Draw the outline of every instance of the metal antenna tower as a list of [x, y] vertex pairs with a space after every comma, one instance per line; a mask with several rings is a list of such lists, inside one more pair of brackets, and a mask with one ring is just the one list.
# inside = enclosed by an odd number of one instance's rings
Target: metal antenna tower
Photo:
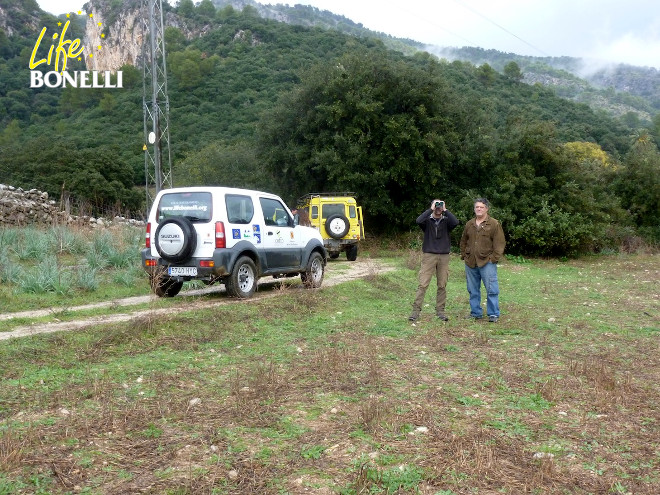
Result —
[[145, 171], [146, 187], [146, 207], [148, 212], [154, 198], [153, 189], [157, 193], [162, 189], [172, 187], [172, 177], [169, 128], [169, 103], [167, 89], [167, 79], [162, 0], [143, 0], [143, 46], [142, 51], [143, 73], [143, 95]]

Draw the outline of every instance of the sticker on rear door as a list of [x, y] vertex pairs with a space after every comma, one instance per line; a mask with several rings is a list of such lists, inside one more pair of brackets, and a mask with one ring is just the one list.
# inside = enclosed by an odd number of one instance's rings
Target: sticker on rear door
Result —
[[257, 244], [261, 243], [261, 238], [260, 227], [258, 224], [254, 224], [252, 227], [252, 232], [253, 236], [256, 241]]

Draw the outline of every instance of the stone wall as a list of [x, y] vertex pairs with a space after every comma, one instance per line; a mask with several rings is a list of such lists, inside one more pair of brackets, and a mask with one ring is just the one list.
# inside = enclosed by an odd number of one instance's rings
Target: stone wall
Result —
[[111, 219], [71, 215], [65, 211], [61, 210], [56, 202], [49, 199], [48, 193], [34, 189], [28, 190], [0, 184], [0, 227], [5, 226], [48, 225], [73, 225], [88, 226], [96, 228], [118, 223], [123, 223], [142, 226], [144, 222], [117, 216]]

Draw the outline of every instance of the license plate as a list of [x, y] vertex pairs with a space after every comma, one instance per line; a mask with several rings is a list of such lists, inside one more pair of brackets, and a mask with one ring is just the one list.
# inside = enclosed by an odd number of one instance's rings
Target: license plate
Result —
[[173, 276], [197, 276], [197, 267], [168, 267], [168, 275]]

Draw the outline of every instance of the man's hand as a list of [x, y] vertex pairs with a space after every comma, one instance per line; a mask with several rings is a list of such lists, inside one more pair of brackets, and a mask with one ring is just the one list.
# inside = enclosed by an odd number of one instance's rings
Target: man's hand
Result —
[[441, 211], [443, 212], [446, 210], [446, 206], [444, 201], [440, 199], [434, 199], [431, 204], [430, 210], [435, 211], [435, 203], [438, 202], [442, 203]]

